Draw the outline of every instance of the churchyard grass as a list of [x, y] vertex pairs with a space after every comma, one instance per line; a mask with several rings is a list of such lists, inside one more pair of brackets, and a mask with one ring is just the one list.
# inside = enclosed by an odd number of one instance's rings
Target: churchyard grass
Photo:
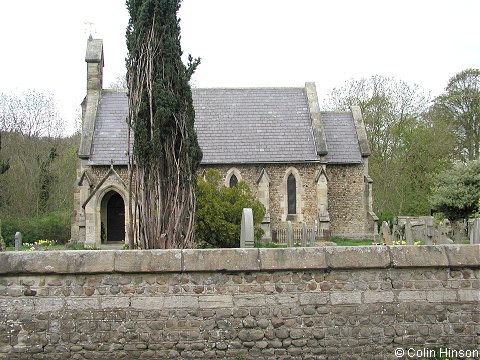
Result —
[[[334, 243], [338, 246], [361, 246], [372, 245], [374, 241], [367, 239], [352, 239], [336, 237], [333, 237], [331, 241], [332, 242]], [[260, 242], [256, 242], [255, 245], [256, 248], [283, 248], [287, 247], [286, 244], [279, 244], [271, 242], [270, 243]], [[300, 246], [297, 242], [294, 247], [298, 247]]]
[[[69, 244], [71, 243], [63, 244], [59, 244], [52, 240], [39, 240], [33, 243], [24, 243], [20, 251], [41, 251], [64, 250], [85, 250], [84, 245], [82, 244]], [[14, 251], [16, 247], [12, 246], [6, 247], [6, 251]]]
[[352, 239], [336, 237], [334, 237], [330, 240], [333, 242], [338, 246], [359, 246], [372, 245], [373, 243], [374, 242], [370, 239]]
[[272, 242], [255, 242], [254, 245], [255, 248], [283, 248], [288, 247], [284, 244], [279, 244]]

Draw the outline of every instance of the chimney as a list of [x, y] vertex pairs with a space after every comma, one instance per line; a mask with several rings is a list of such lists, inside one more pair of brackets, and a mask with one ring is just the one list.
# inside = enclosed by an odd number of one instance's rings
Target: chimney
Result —
[[96, 115], [102, 89], [104, 60], [103, 53], [103, 41], [100, 39], [93, 39], [90, 34], [87, 45], [85, 60], [87, 63], [87, 94], [82, 104], [82, 132], [78, 156], [82, 159], [88, 159], [90, 156], [91, 149], [95, 127]]

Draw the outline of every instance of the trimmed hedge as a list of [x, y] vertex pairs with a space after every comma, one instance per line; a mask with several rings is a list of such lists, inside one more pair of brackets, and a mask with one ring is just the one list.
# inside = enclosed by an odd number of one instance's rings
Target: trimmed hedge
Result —
[[2, 234], [7, 246], [13, 246], [15, 233], [18, 231], [22, 232], [23, 243], [32, 243], [38, 240], [44, 239], [53, 240], [60, 244], [67, 242], [70, 238], [71, 234], [71, 216], [70, 212], [53, 212], [38, 217], [27, 219], [2, 219]]

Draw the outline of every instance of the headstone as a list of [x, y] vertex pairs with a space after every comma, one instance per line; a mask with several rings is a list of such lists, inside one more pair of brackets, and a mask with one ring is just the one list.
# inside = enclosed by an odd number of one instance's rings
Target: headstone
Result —
[[392, 241], [390, 231], [390, 227], [388, 223], [389, 222], [383, 221], [382, 224], [381, 232], [382, 238], [383, 243], [387, 245], [392, 245]]
[[2, 236], [1, 221], [0, 219], [0, 252], [5, 251], [6, 249], [6, 245]]
[[293, 230], [291, 221], [287, 221], [287, 247], [292, 247], [294, 246], [293, 235]]
[[445, 229], [444, 223], [445, 222], [441, 221], [438, 227], [437, 235], [436, 240], [436, 244], [438, 245], [445, 244], [445, 234], [446, 230]]
[[317, 220], [315, 220], [313, 225], [312, 228], [312, 233], [310, 239], [310, 246], [315, 246], [317, 237], [318, 225]]
[[22, 248], [22, 236], [21, 232], [16, 232], [15, 235], [15, 251], [20, 251]]
[[378, 225], [378, 221], [374, 221], [374, 223], [373, 242], [374, 244], [378, 244], [379, 238], [382, 236], [379, 236]]
[[450, 223], [448, 219], [446, 219], [441, 221], [439, 226], [438, 233], [437, 243], [438, 245], [445, 244], [451, 244], [454, 242], [448, 236], [449, 227]]
[[433, 217], [425, 217], [425, 235], [424, 237], [425, 245], [432, 245], [433, 243], [434, 232], [433, 221]]
[[471, 224], [470, 237], [470, 244], [480, 244], [480, 218], [474, 218]]
[[244, 208], [243, 210], [241, 224], [241, 231], [240, 248], [254, 248], [254, 232], [253, 213], [251, 208]]
[[409, 218], [407, 218], [405, 226], [405, 239], [407, 243], [407, 245], [412, 245], [414, 244], [413, 239], [413, 235], [412, 226]]
[[307, 226], [305, 222], [303, 222], [302, 225], [301, 242], [301, 246], [304, 247], [308, 246], [308, 241]]
[[451, 236], [456, 244], [463, 244], [465, 239], [467, 238], [466, 231], [466, 220], [462, 219], [462, 220], [453, 221], [451, 224], [452, 232]]
[[398, 226], [395, 222], [392, 227], [392, 242], [398, 241], [400, 239], [399, 235]]

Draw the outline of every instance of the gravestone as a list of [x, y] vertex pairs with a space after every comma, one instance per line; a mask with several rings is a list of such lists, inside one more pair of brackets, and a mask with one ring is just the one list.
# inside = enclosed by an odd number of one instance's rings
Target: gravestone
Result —
[[0, 222], [0, 252], [5, 251], [6, 249], [6, 245], [2, 236], [1, 219]]
[[312, 231], [310, 239], [310, 243], [309, 246], [315, 246], [316, 244], [317, 234], [318, 228], [318, 224], [316, 219], [312, 227]]
[[468, 238], [466, 230], [467, 230], [467, 224], [465, 219], [454, 221], [451, 224], [452, 232], [451, 236], [456, 244], [463, 244], [464, 240]]
[[395, 218], [393, 223], [392, 230], [392, 238], [391, 238], [393, 242], [400, 240], [399, 232], [397, 223]]
[[379, 240], [379, 238], [382, 236], [379, 236], [378, 226], [378, 222], [376, 220], [374, 223], [373, 241], [374, 244], [377, 244]]
[[382, 243], [388, 245], [392, 245], [392, 241], [390, 231], [390, 227], [388, 223], [389, 222], [383, 221], [382, 224], [381, 233], [382, 239]]
[[308, 241], [307, 226], [305, 222], [303, 222], [302, 225], [301, 242], [301, 246], [304, 247], [308, 246]]
[[470, 239], [470, 244], [480, 244], [480, 218], [476, 218], [471, 222]]
[[21, 232], [16, 232], [15, 235], [15, 251], [20, 251], [22, 248], [22, 236]]
[[293, 236], [293, 232], [292, 225], [291, 221], [287, 221], [287, 247], [293, 247], [294, 245]]
[[407, 218], [405, 226], [405, 238], [407, 245], [412, 245], [414, 244], [413, 239], [413, 235], [412, 226], [409, 218]]
[[244, 208], [242, 214], [241, 227], [241, 231], [240, 248], [254, 248], [254, 232], [253, 213], [251, 208]]
[[451, 244], [454, 242], [448, 236], [449, 229], [450, 225], [450, 223], [448, 219], [446, 219], [441, 221], [438, 229], [438, 233], [437, 244]]
[[434, 230], [433, 217], [425, 217], [425, 235], [424, 237], [425, 245], [431, 245], [433, 244]]
[[438, 227], [436, 240], [436, 244], [438, 245], [445, 244], [445, 234], [446, 230], [443, 221], [441, 221]]

